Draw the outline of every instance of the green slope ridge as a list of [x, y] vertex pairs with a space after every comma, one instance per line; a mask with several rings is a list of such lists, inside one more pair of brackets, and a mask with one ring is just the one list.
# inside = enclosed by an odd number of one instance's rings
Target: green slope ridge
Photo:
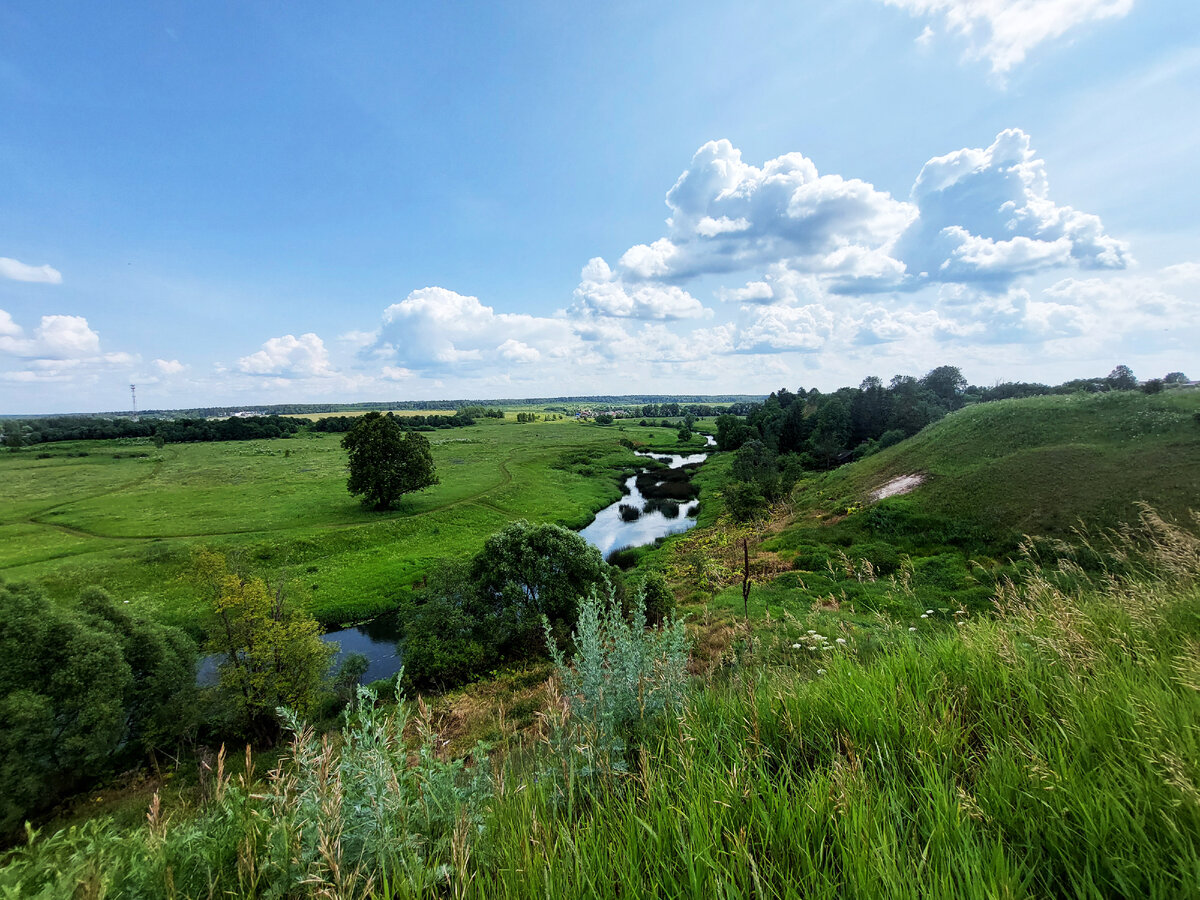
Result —
[[989, 529], [1008, 529], [1036, 535], [1064, 535], [1081, 520], [1092, 526], [1109, 526], [1133, 517], [1136, 501], [1146, 501], [1168, 515], [1182, 516], [1200, 503], [1200, 426], [1195, 417], [1200, 408], [1200, 391], [1182, 390], [1150, 396], [1134, 392], [1022, 399], [975, 405], [956, 412], [904, 442], [817, 479], [801, 496], [807, 509], [861, 506], [870, 503], [871, 493], [899, 475], [920, 474], [927, 480], [904, 498], [907, 505], [922, 512], [955, 518]]
[[[931, 608], [936, 616], [961, 608], [987, 609], [998, 581], [1019, 575], [1029, 564], [1016, 552], [1023, 536], [1031, 536], [1044, 561], [1054, 561], [1054, 540], [1074, 540], [1076, 528], [1094, 532], [1136, 519], [1142, 501], [1174, 521], [1189, 522], [1188, 511], [1200, 506], [1200, 390], [1175, 390], [1154, 396], [1136, 392], [1031, 398], [974, 405], [952, 414], [905, 441], [872, 456], [801, 481], [793, 494], [791, 514], [762, 537], [759, 561], [762, 573], [750, 601], [751, 619], [782, 612], [810, 618], [809, 625], [820, 628], [823, 608], [839, 619], [883, 611], [892, 617], [918, 619]], [[893, 479], [918, 474], [924, 481], [910, 492], [875, 501], [872, 494]], [[742, 612], [741, 585], [729, 585], [711, 600], [731, 613]], [[728, 563], [740, 572], [740, 559]]]

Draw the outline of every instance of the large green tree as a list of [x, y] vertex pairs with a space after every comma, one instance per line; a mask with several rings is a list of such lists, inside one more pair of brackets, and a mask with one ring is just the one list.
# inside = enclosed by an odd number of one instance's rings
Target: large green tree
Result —
[[349, 452], [349, 477], [347, 485], [350, 493], [361, 496], [363, 505], [376, 510], [387, 510], [403, 495], [438, 483], [429, 441], [419, 432], [405, 432], [393, 416], [371, 412], [361, 417], [342, 440], [342, 446]]
[[497, 664], [547, 653], [542, 621], [547, 620], [559, 644], [568, 642], [578, 616], [578, 601], [595, 589], [606, 595], [611, 588], [610, 569], [599, 552], [575, 532], [557, 525], [517, 521], [489, 538], [481, 551], [467, 564], [444, 563], [432, 574], [420, 602], [403, 608], [405, 679], [411, 686], [443, 688], [466, 682]]
[[599, 551], [577, 533], [556, 524], [533, 524], [518, 520], [490, 537], [472, 563], [471, 574], [476, 589], [472, 597], [472, 612], [491, 632], [500, 657], [506, 659], [545, 652], [542, 620], [546, 618], [561, 644], [568, 639], [577, 617], [579, 600], [595, 588], [607, 589], [609, 585], [609, 568]]

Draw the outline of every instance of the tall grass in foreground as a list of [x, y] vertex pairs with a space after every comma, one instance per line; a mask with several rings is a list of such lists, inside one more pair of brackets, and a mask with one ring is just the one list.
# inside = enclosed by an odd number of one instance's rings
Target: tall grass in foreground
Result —
[[1059, 570], [1001, 586], [995, 616], [927, 635], [898, 628], [884, 652], [859, 661], [852, 644], [826, 661], [793, 669], [744, 667], [688, 694], [684, 702], [626, 732], [625, 766], [583, 771], [569, 713], [559, 732], [532, 761], [500, 768], [496, 777], [437, 758], [436, 741], [426, 729], [419, 753], [405, 757], [396, 740], [401, 720], [367, 708], [361, 714], [365, 737], [348, 727], [340, 750], [300, 730], [292, 760], [260, 788], [225, 783], [199, 818], [173, 823], [155, 808], [141, 833], [121, 835], [102, 823], [30, 841], [0, 873], [0, 896], [159, 896], [768, 897], [1197, 897], [1200, 886], [1200, 541], [1146, 513], [1140, 529], [1123, 540], [1147, 564], [1089, 581], [1065, 559]]

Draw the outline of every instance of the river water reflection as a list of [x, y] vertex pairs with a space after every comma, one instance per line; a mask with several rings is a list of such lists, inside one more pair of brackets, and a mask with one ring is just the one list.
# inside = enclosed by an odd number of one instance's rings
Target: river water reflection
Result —
[[[624, 482], [629, 494], [599, 512], [591, 523], [578, 533], [606, 557], [614, 550], [650, 544], [662, 537], [688, 530], [696, 525], [695, 516], [699, 508], [699, 500], [679, 504], [679, 514], [670, 518], [658, 509], [642, 512], [639, 517], [627, 522], [622, 516], [620, 506], [626, 505], [643, 511], [647, 500], [636, 487], [637, 476], [632, 476]], [[675, 469], [704, 462], [708, 456], [705, 452], [685, 455], [638, 451], [637, 455], [658, 460], [667, 464], [668, 468]], [[712, 437], [706, 435], [708, 446], [716, 445]]]
[[[336, 672], [346, 657], [352, 653], [360, 653], [368, 659], [368, 668], [359, 683], [366, 684], [393, 676], [400, 670], [402, 661], [397, 643], [400, 636], [395, 614], [385, 614], [362, 624], [329, 632], [321, 636], [323, 641], [338, 644], [339, 648], [331, 663], [330, 672]], [[224, 658], [224, 654], [211, 654], [200, 658], [197, 674], [197, 683], [203, 686], [215, 685], [218, 679], [218, 667]]]

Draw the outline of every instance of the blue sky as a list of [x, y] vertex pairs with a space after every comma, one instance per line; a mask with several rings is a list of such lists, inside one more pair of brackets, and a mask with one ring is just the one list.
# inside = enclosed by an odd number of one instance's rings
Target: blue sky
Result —
[[16, 1], [0, 11], [0, 414], [123, 409], [135, 381], [141, 407], [644, 392], [722, 393], [837, 385], [956, 364], [974, 384], [1013, 379], [1055, 381], [1129, 364], [1142, 378], [1200, 369], [1200, 4], [1184, 0], [861, 0], [832, 3], [563, 4], [59, 3]]

